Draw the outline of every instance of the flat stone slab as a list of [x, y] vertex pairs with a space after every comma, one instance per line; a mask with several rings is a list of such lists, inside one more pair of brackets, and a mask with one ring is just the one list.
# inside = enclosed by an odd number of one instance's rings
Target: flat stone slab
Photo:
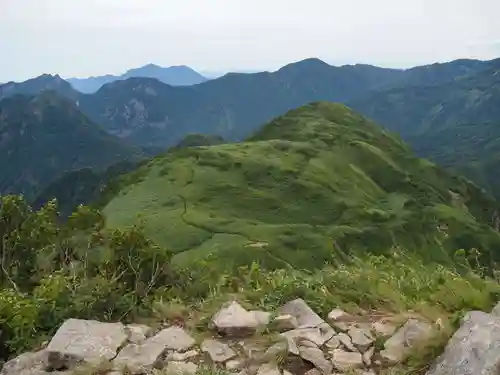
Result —
[[48, 355], [49, 366], [56, 369], [66, 366], [70, 368], [80, 361], [92, 363], [113, 359], [117, 354], [118, 349], [127, 342], [128, 336], [124, 325], [120, 323], [104, 323], [91, 320], [69, 319], [62, 324], [46, 348]]

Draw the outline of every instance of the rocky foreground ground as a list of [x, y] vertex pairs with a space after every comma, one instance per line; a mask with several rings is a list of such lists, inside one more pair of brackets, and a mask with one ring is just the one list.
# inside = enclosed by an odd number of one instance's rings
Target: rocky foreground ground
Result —
[[[145, 325], [113, 323], [73, 319], [64, 322], [48, 344], [42, 350], [23, 354], [5, 364], [0, 374], [9, 375], [85, 374], [90, 375], [153, 374], [186, 374], [223, 372], [227, 374], [255, 375], [284, 375], [377, 374], [402, 362], [419, 345], [432, 337], [440, 327], [439, 322], [428, 322], [413, 316], [399, 322], [389, 317], [375, 314], [351, 315], [339, 309], [332, 310], [324, 320], [301, 299], [296, 299], [284, 305], [275, 312], [248, 311], [235, 301], [227, 302], [212, 318], [205, 335], [188, 332], [185, 328], [173, 325], [154, 329]], [[474, 310], [466, 315], [441, 356], [426, 373], [429, 375], [476, 375], [497, 374], [500, 363], [500, 306], [490, 314]]]

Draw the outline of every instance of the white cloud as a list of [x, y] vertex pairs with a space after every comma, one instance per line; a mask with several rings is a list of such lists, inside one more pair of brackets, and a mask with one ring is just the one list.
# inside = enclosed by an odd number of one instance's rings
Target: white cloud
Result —
[[186, 64], [199, 69], [219, 70], [232, 69], [273, 69], [292, 61], [315, 56], [336, 64], [360, 62], [399, 67], [467, 57], [489, 59], [500, 55], [499, 45], [487, 42], [500, 40], [500, 24], [496, 19], [500, 11], [500, 2], [496, 0], [301, 0], [60, 0], [0, 0], [0, 82], [11, 79], [20, 80], [45, 72], [58, 73], [64, 76], [80, 76], [119, 72], [151, 61], [163, 65]]

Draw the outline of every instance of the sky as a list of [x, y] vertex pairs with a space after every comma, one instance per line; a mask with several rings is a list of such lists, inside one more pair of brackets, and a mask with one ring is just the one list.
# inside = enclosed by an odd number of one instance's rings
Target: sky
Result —
[[333, 65], [364, 63], [387, 67], [402, 68], [463, 58], [489, 59], [500, 57], [500, 0], [26, 0], [0, 0], [0, 82], [24, 80], [44, 73], [59, 74], [64, 77], [81, 77], [106, 74], [120, 74], [128, 69], [152, 63], [163, 66], [186, 65], [200, 71], [275, 70], [288, 63], [315, 56]]

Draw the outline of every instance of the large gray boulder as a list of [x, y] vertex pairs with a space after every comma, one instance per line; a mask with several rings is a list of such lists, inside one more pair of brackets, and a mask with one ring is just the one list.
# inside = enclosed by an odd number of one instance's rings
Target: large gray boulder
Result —
[[457, 330], [448, 343], [443, 354], [438, 358], [433, 366], [427, 373], [427, 375], [496, 375], [500, 373], [500, 317], [478, 311], [472, 311], [465, 316], [461, 327]]
[[91, 363], [98, 363], [111, 360], [117, 355], [118, 349], [124, 346], [128, 338], [128, 333], [122, 323], [104, 323], [91, 320], [70, 319], [63, 323], [51, 340], [46, 349], [48, 356], [48, 365], [52, 370], [57, 370], [74, 367], [78, 363], [82, 362]]

